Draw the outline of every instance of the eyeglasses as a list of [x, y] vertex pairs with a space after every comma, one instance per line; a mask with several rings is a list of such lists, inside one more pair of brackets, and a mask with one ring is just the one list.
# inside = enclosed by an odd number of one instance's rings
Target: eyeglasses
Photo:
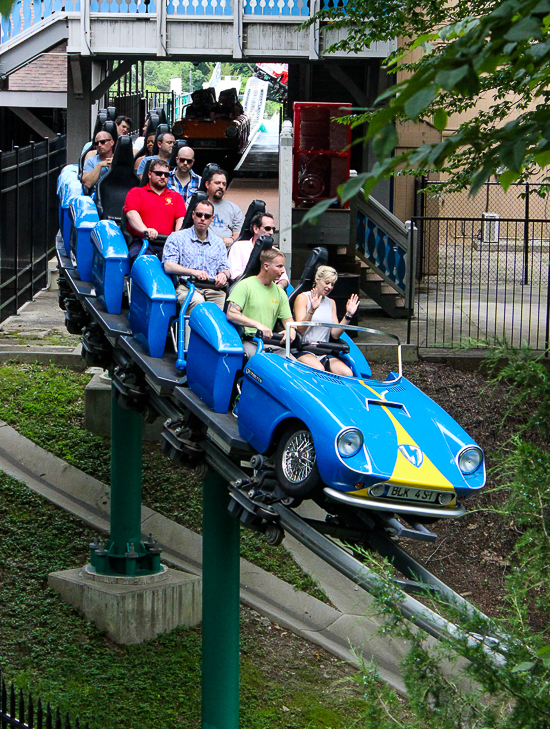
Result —
[[193, 159], [189, 159], [183, 158], [177, 157], [179, 158], [176, 158], [178, 162], [185, 163], [191, 165], [194, 161], [194, 157]]
[[275, 230], [275, 227], [273, 226], [262, 226], [265, 231], [267, 232], [271, 232]]
[[103, 139], [101, 140], [96, 140], [96, 144], [105, 144], [113, 140], [107, 139]]
[[195, 217], [197, 217], [200, 219], [204, 218], [205, 220], [209, 220], [212, 216], [212, 214], [209, 214], [201, 212], [194, 212]]
[[170, 174], [171, 173], [167, 171], [159, 172], [155, 171], [151, 171], [151, 173], [156, 175], [160, 177], [164, 177], [169, 178]]

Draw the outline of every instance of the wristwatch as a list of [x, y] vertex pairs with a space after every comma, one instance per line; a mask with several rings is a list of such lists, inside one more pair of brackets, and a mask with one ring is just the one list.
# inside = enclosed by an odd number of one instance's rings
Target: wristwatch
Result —
[[350, 315], [346, 312], [344, 316], [345, 319], [349, 321], [350, 320], [353, 318], [353, 315]]

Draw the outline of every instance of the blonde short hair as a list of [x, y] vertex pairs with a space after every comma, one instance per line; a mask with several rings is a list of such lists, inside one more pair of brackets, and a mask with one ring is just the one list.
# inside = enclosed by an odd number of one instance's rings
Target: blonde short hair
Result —
[[324, 265], [320, 265], [315, 274], [315, 279], [325, 280], [329, 278], [334, 277], [335, 283], [338, 278], [338, 274], [336, 270], [332, 267]]

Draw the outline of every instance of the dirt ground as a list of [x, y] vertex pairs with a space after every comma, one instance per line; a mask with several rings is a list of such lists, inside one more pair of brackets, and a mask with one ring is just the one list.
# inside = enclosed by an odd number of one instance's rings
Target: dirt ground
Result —
[[509, 406], [509, 389], [505, 385], [487, 386], [487, 379], [480, 373], [459, 371], [446, 365], [421, 362], [404, 366], [404, 375], [446, 410], [484, 449], [488, 473], [487, 484], [481, 493], [471, 498], [466, 504], [467, 514], [459, 519], [442, 520], [428, 527], [439, 537], [435, 543], [426, 543], [403, 540], [402, 545], [439, 578], [490, 616], [497, 616], [503, 603], [505, 574], [509, 568], [509, 556], [520, 533], [506, 513], [502, 513], [506, 495], [505, 490], [493, 491], [501, 484], [491, 470], [496, 464], [498, 453], [520, 424], [519, 419], [510, 414], [503, 420]]

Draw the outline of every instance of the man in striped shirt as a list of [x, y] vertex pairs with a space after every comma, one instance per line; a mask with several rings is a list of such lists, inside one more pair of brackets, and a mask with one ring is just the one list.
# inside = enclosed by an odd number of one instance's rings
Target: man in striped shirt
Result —
[[197, 175], [192, 169], [195, 158], [194, 151], [191, 147], [186, 146], [179, 149], [176, 158], [176, 168], [171, 173], [168, 186], [182, 195], [187, 206], [193, 193], [197, 191], [201, 182], [201, 176]]

